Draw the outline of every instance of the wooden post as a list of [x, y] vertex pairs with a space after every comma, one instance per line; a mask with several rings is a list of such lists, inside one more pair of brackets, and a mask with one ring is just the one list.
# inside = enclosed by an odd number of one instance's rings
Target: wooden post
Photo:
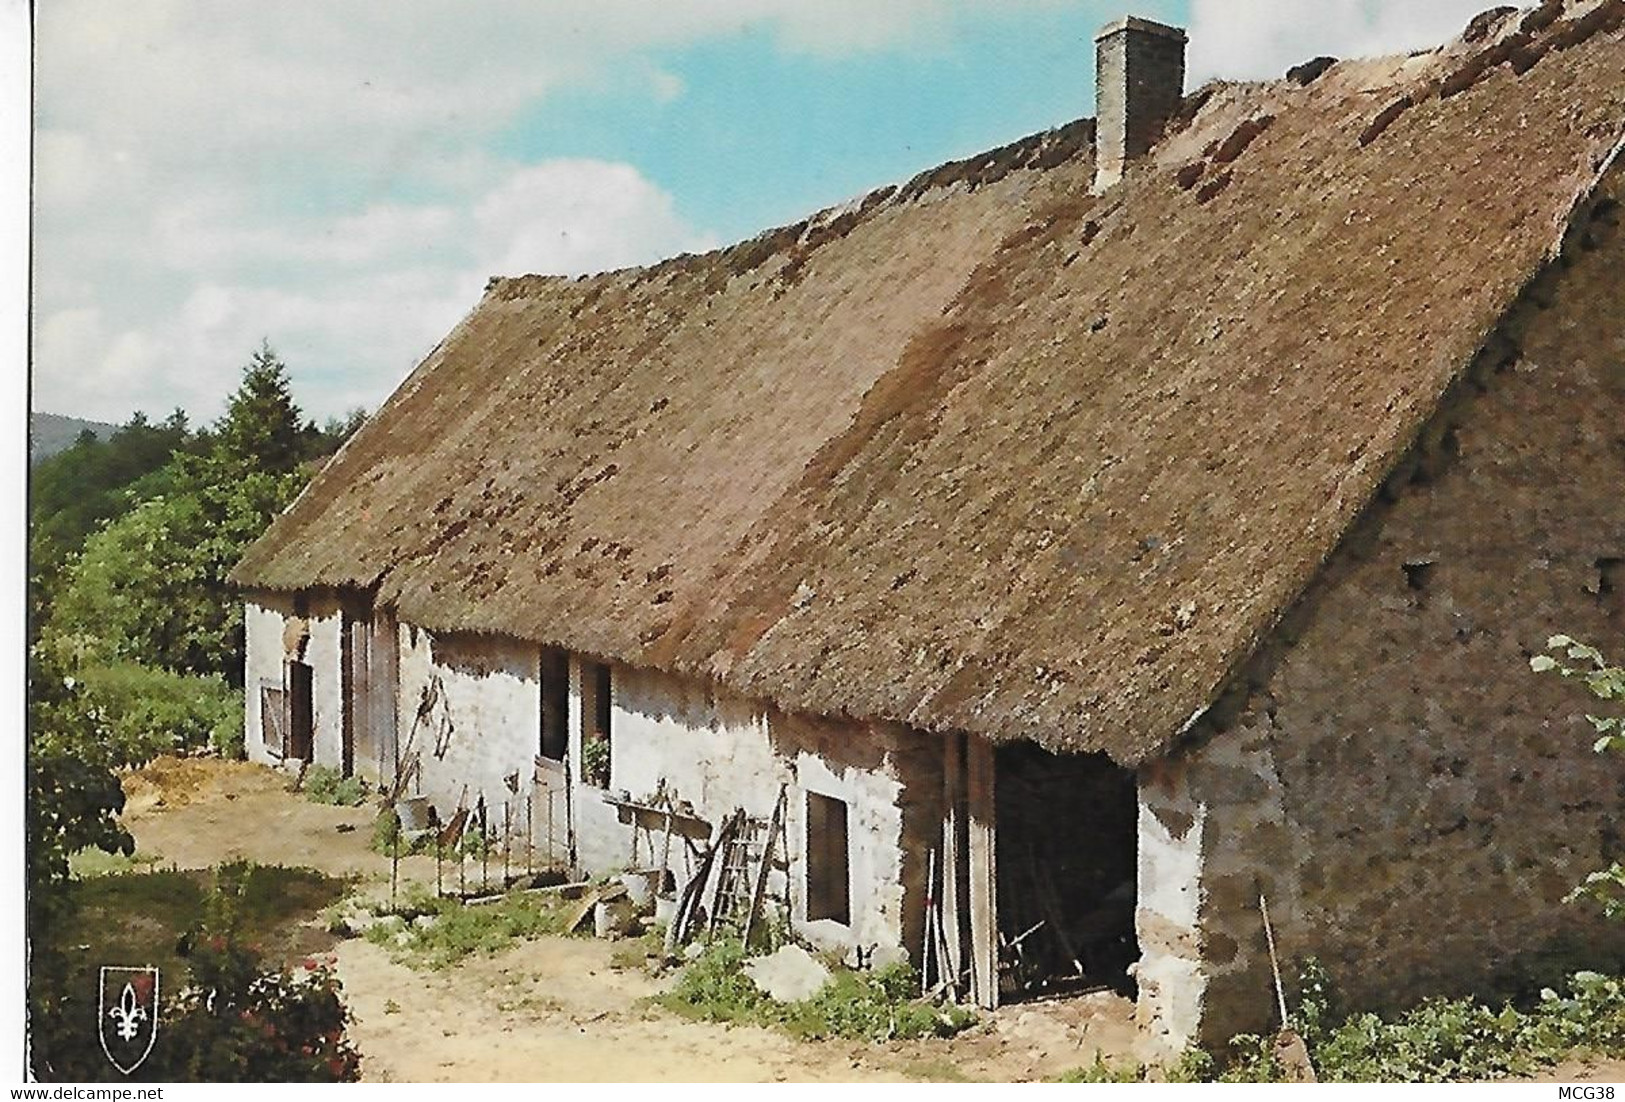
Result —
[[998, 1006], [998, 936], [996, 883], [994, 755], [992, 744], [986, 739], [972, 735], [967, 737], [966, 758], [966, 803], [968, 826], [968, 863], [972, 986], [976, 1004], [992, 1010]]
[[952, 732], [944, 738], [943, 768], [944, 784], [943, 798], [944, 802], [940, 907], [942, 931], [946, 946], [944, 968], [949, 978], [949, 989], [957, 998], [964, 968], [962, 885], [963, 848], [960, 843], [964, 810], [964, 736]]

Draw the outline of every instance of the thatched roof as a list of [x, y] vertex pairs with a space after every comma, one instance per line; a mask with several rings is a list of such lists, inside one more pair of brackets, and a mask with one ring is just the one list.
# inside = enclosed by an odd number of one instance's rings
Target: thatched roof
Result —
[[1405, 59], [1340, 63], [1311, 81], [1222, 86], [1187, 102], [1195, 114], [1103, 196], [1090, 196], [1092, 127], [1085, 122], [957, 164], [727, 250], [590, 278], [501, 279], [248, 554], [232, 576], [249, 588], [376, 587], [375, 601], [432, 630], [494, 632], [705, 677], [787, 708], [970, 731], [1139, 762], [1168, 746], [1300, 594], [1527, 281], [1538, 271], [1625, 128], [1625, 0], [1607, 0], [1600, 18], [1504, 19], [1442, 49]]

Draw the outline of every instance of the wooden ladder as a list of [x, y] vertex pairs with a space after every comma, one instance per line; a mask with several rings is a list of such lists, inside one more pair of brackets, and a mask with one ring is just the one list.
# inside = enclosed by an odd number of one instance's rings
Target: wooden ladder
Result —
[[717, 884], [707, 932], [707, 941], [712, 940], [719, 928], [725, 928], [739, 935], [746, 945], [756, 926], [774, 856], [775, 844], [784, 827], [785, 789], [782, 785], [770, 820], [750, 817], [741, 808], [734, 812], [735, 829], [727, 833], [721, 849]]

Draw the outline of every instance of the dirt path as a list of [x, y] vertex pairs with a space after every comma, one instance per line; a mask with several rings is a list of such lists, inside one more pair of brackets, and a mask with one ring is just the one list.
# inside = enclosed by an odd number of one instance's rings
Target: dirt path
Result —
[[818, 1082], [1041, 1078], [1091, 1061], [1099, 1043], [1131, 1040], [1115, 1004], [1075, 1001], [1003, 1012], [971, 1033], [955, 1039], [875, 1045], [845, 1042], [799, 1042], [771, 1030], [687, 1021], [641, 1001], [664, 986], [641, 970], [612, 968], [613, 943], [576, 938], [543, 938], [520, 943], [496, 956], [472, 959], [446, 972], [421, 973], [392, 962], [386, 951], [363, 941], [347, 941], [338, 950], [339, 974], [357, 1019], [352, 1034], [366, 1056], [365, 1077], [385, 1081], [777, 1081]]
[[[1133, 1046], [1132, 1006], [1106, 995], [1003, 1010], [959, 1038], [882, 1045], [845, 1042], [801, 1042], [772, 1030], [688, 1021], [643, 1002], [662, 985], [640, 969], [612, 969], [613, 942], [552, 937], [521, 942], [492, 957], [475, 956], [448, 970], [422, 973], [393, 962], [385, 951], [362, 940], [343, 941], [335, 948], [339, 976], [355, 1018], [352, 1035], [363, 1055], [363, 1077], [375, 1081], [784, 1081], [1037, 1080], [1092, 1061], [1097, 1050], [1122, 1059]], [[265, 767], [210, 759], [162, 759], [126, 780], [126, 822], [136, 837], [139, 851], [181, 868], [206, 868], [233, 857], [270, 865], [305, 866], [354, 879], [356, 892], [377, 896], [388, 890], [389, 860], [368, 848], [376, 809], [317, 806], [288, 790], [290, 777]], [[433, 857], [403, 859], [402, 881], [433, 885]]]

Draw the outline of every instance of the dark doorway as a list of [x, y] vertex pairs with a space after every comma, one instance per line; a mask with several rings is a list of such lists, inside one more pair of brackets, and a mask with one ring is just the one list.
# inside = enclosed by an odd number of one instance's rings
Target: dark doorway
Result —
[[568, 656], [565, 651], [554, 648], [543, 648], [540, 660], [540, 701], [541, 723], [539, 743], [539, 756], [554, 761], [563, 761], [568, 749], [568, 685], [569, 673]]
[[1134, 992], [1127, 968], [1139, 955], [1133, 926], [1136, 902], [1137, 797], [1135, 776], [1101, 755], [1056, 755], [1029, 743], [1012, 743], [996, 749], [996, 854], [1001, 999], [1011, 1000], [1105, 988]]
[[341, 616], [341, 653], [340, 657], [342, 709], [341, 720], [341, 776], [348, 778], [354, 774], [357, 742], [361, 738], [367, 738], [370, 747], [371, 730], [367, 712], [369, 703], [367, 646], [368, 642], [368, 623], [366, 618], [357, 616], [346, 609]]
[[313, 705], [313, 667], [306, 663], [295, 661], [288, 664], [288, 686], [289, 724], [287, 734], [287, 757], [309, 762], [313, 761], [313, 740], [314, 728]]

